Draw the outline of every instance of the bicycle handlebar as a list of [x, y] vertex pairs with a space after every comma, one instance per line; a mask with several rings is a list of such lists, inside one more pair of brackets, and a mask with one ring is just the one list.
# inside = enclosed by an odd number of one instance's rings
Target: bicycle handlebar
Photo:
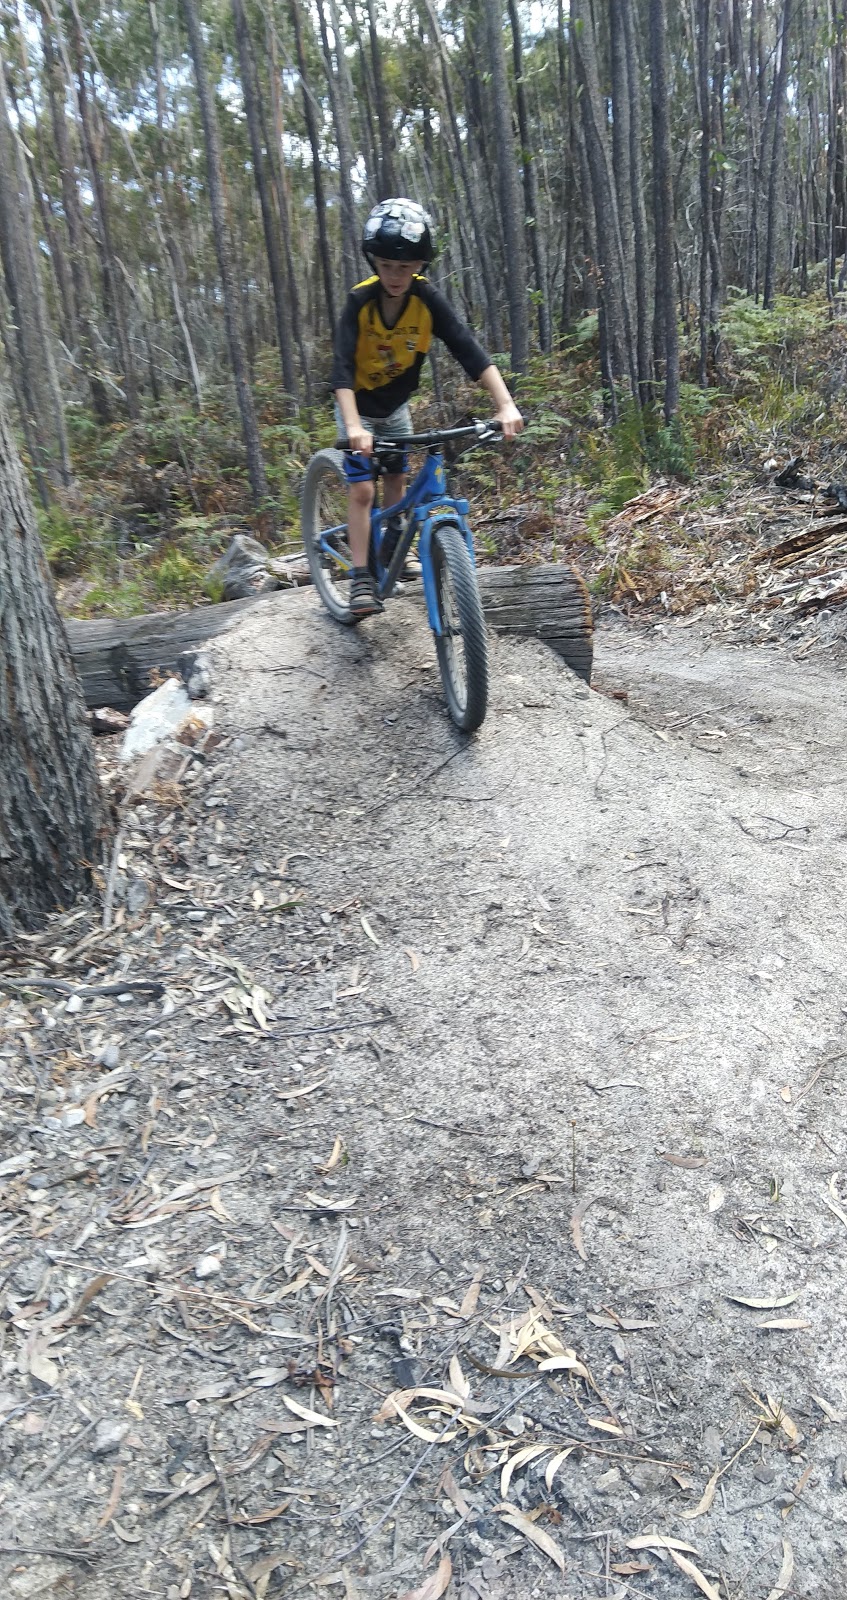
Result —
[[[462, 437], [475, 436], [478, 442], [502, 438], [502, 426], [496, 419], [486, 422], [479, 421], [472, 424], [451, 429], [432, 430], [425, 433], [387, 438], [373, 437], [374, 454], [384, 451], [394, 451], [411, 447], [425, 448]], [[347, 450], [349, 445], [346, 439], [337, 439], [335, 448]]]

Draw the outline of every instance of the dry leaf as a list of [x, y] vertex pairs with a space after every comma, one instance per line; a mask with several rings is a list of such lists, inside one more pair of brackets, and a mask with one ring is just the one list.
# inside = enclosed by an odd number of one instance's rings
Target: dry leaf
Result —
[[394, 1405], [396, 1414], [408, 1429], [418, 1438], [426, 1442], [447, 1442], [457, 1437], [457, 1431], [437, 1433], [424, 1427], [409, 1414], [399, 1402], [395, 1400]]
[[512, 1476], [516, 1469], [547, 1453], [551, 1447], [545, 1444], [535, 1444], [521, 1447], [506, 1463], [502, 1469], [500, 1481], [500, 1492], [505, 1500]]
[[470, 1503], [457, 1483], [449, 1466], [444, 1468], [438, 1481], [438, 1491], [445, 1494], [462, 1517], [471, 1516], [472, 1508]]
[[339, 1425], [335, 1420], [319, 1414], [302, 1405], [288, 1396], [282, 1396], [283, 1403], [292, 1413], [303, 1421], [309, 1426], [316, 1426], [333, 1428]]
[[212, 1193], [210, 1197], [209, 1204], [211, 1210], [220, 1221], [233, 1223], [235, 1219], [227, 1212], [223, 1205], [221, 1197], [220, 1191], [217, 1187]]
[[563, 1354], [547, 1358], [540, 1362], [538, 1368], [539, 1372], [551, 1372], [563, 1370], [571, 1371], [590, 1382], [590, 1375], [588, 1369], [577, 1357], [575, 1351], [568, 1349]]
[[782, 1330], [798, 1330], [811, 1328], [812, 1324], [807, 1320], [800, 1318], [792, 1318], [788, 1317], [765, 1320], [756, 1324], [759, 1329]]
[[845, 1419], [844, 1413], [838, 1411], [828, 1402], [820, 1396], [813, 1395], [812, 1398], [828, 1419], [834, 1423], [838, 1424], [842, 1423]]
[[563, 1552], [550, 1535], [538, 1527], [515, 1507], [507, 1502], [498, 1504], [493, 1509], [500, 1514], [505, 1523], [520, 1533], [554, 1563], [563, 1575], [565, 1571], [565, 1558]]
[[45, 1343], [34, 1336], [27, 1352], [27, 1369], [32, 1376], [49, 1387], [53, 1387], [58, 1383], [60, 1376], [60, 1369], [57, 1363], [52, 1360], [47, 1356]]
[[483, 1274], [481, 1268], [475, 1272], [473, 1279], [466, 1292], [459, 1308], [459, 1315], [463, 1318], [468, 1319], [473, 1316], [476, 1311]]
[[729, 1294], [725, 1297], [732, 1302], [751, 1308], [767, 1310], [788, 1306], [799, 1298], [803, 1291], [798, 1291], [782, 1297], [755, 1297]]
[[142, 1407], [137, 1401], [128, 1398], [123, 1401], [124, 1408], [128, 1410], [136, 1419], [140, 1421], [144, 1419], [144, 1413]]
[[128, 1544], [138, 1544], [142, 1542], [142, 1535], [123, 1528], [114, 1518], [111, 1523], [111, 1528], [114, 1534], [119, 1538], [121, 1542]]
[[698, 1567], [684, 1555], [669, 1547], [668, 1553], [677, 1566], [695, 1583], [707, 1600], [721, 1600], [720, 1590], [712, 1585]]
[[574, 1446], [570, 1446], [555, 1454], [548, 1463], [545, 1472], [545, 1481], [548, 1491], [551, 1490], [554, 1479], [560, 1468], [568, 1457], [573, 1452]]
[[375, 946], [380, 947], [381, 942], [375, 934], [366, 916], [362, 915], [360, 917], [361, 925], [366, 935]]
[[725, 1202], [725, 1191], [721, 1185], [716, 1185], [709, 1191], [708, 1202], [708, 1209], [710, 1213], [714, 1213], [722, 1208]]
[[412, 973], [416, 973], [419, 969], [421, 964], [420, 958], [415, 950], [410, 948], [405, 948], [404, 952], [410, 961]]
[[452, 1562], [449, 1554], [445, 1554], [442, 1558], [436, 1571], [420, 1586], [414, 1590], [404, 1592], [398, 1600], [439, 1600], [449, 1586], [452, 1576]]
[[704, 1156], [682, 1155], [665, 1152], [657, 1152], [659, 1158], [667, 1163], [677, 1167], [692, 1170], [705, 1166], [708, 1162], [708, 1158]]
[[610, 1419], [595, 1419], [590, 1417], [586, 1417], [586, 1421], [590, 1427], [618, 1436], [624, 1437], [624, 1429], [618, 1424]]
[[275, 1090], [276, 1097], [286, 1100], [305, 1096], [314, 1092], [323, 1086], [326, 1080], [322, 1079], [305, 1086], [292, 1087], [280, 1090]]
[[314, 1206], [319, 1209], [332, 1212], [339, 1212], [349, 1210], [357, 1204], [359, 1196], [353, 1196], [341, 1199], [335, 1199], [331, 1197], [321, 1195], [311, 1191], [307, 1191], [306, 1198]]
[[460, 1400], [465, 1401], [469, 1396], [471, 1391], [470, 1384], [464, 1373], [457, 1356], [453, 1355], [450, 1361], [448, 1371], [450, 1385]]
[[627, 1541], [627, 1549], [637, 1551], [646, 1549], [687, 1552], [695, 1555], [698, 1553], [696, 1548], [685, 1542], [656, 1533], [637, 1536]]
[[326, 1163], [317, 1167], [317, 1171], [324, 1175], [332, 1171], [338, 1164], [344, 1151], [344, 1142], [339, 1134], [335, 1139], [331, 1153]]
[[767, 1600], [782, 1600], [786, 1594], [793, 1575], [794, 1567], [794, 1558], [792, 1548], [788, 1540], [782, 1539], [783, 1557], [776, 1585], [769, 1593]]
[[120, 1500], [123, 1482], [124, 1470], [123, 1465], [117, 1465], [115, 1472], [111, 1492], [106, 1506], [103, 1513], [97, 1523], [95, 1532], [99, 1532], [111, 1521], [117, 1509]]
[[694, 1520], [709, 1511], [713, 1503], [720, 1474], [720, 1470], [716, 1468], [707, 1485], [700, 1501], [695, 1508], [681, 1513], [681, 1520]]

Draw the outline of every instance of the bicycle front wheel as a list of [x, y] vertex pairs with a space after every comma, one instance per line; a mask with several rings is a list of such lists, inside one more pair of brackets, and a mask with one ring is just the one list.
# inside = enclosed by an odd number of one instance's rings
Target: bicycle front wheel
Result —
[[438, 661], [449, 712], [456, 726], [462, 731], [472, 732], [482, 724], [486, 713], [488, 693], [488, 669], [485, 625], [474, 567], [460, 528], [452, 524], [441, 524], [433, 534], [432, 555], [441, 633], [435, 636]]
[[352, 626], [356, 620], [351, 614], [349, 601], [350, 583], [353, 563], [347, 535], [347, 511], [348, 495], [341, 451], [325, 448], [312, 457], [306, 471], [301, 498], [301, 524], [304, 547], [313, 581], [323, 603], [331, 615], [342, 624]]

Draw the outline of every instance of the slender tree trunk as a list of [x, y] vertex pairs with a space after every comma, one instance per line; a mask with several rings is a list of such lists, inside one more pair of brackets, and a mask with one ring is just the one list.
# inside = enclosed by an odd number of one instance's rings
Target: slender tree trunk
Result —
[[75, 0], [70, 0], [73, 48], [76, 62], [77, 81], [76, 102], [79, 114], [80, 133], [94, 200], [98, 226], [105, 303], [110, 308], [115, 339], [122, 370], [123, 386], [130, 418], [137, 419], [140, 412], [136, 369], [129, 332], [124, 284], [119, 270], [113, 241], [109, 208], [99, 160], [101, 141], [96, 134], [94, 110], [90, 102], [86, 79], [81, 22]]
[[228, 343], [244, 437], [249, 479], [254, 501], [258, 505], [270, 497], [261, 446], [258, 424], [251, 391], [238, 296], [227, 237], [220, 142], [216, 111], [207, 73], [204, 42], [195, 0], [181, 0], [189, 38], [204, 137], [209, 198], [216, 252], [222, 285]]
[[75, 317], [80, 339], [80, 361], [88, 385], [95, 414], [102, 426], [109, 426], [112, 420], [112, 409], [105, 384], [99, 375], [93, 322], [92, 295], [85, 251], [84, 232], [73, 158], [64, 107], [66, 87], [61, 65], [54, 44], [55, 24], [45, 2], [41, 0], [42, 44], [46, 82], [55, 142], [55, 154], [59, 168], [75, 303]]
[[232, 0], [245, 109], [248, 126], [254, 175], [260, 204], [265, 244], [272, 287], [276, 329], [284, 391], [296, 401], [297, 391], [290, 313], [283, 281], [283, 270], [279, 241], [267, 178], [259, 109], [260, 95], [255, 63], [243, 0]]
[[667, 54], [665, 0], [649, 0], [649, 43], [653, 145], [653, 176], [655, 247], [656, 260], [655, 319], [658, 347], [664, 380], [664, 413], [669, 422], [677, 411], [679, 400], [679, 354], [677, 316], [674, 289], [674, 234], [673, 195], [667, 77]]
[[516, 372], [524, 371], [528, 355], [528, 329], [525, 237], [518, 184], [511, 107], [504, 46], [501, 0], [485, 0], [492, 91], [494, 102], [495, 134], [499, 158], [500, 198], [508, 265], [507, 284], [512, 368]]
[[299, 0], [290, 0], [290, 9], [294, 30], [305, 117], [312, 158], [313, 183], [317, 220], [318, 240], [326, 307], [331, 338], [334, 334], [336, 320], [334, 278], [327, 224], [327, 211], [324, 187], [319, 133], [313, 97], [307, 70], [303, 36], [303, 28]]
[[[284, 123], [277, 55], [277, 39], [272, 17], [266, 9], [265, 14], [266, 41], [269, 55], [269, 82], [274, 136], [272, 141], [267, 127], [263, 128], [266, 147], [273, 154], [271, 163], [285, 260], [287, 289], [290, 301], [292, 322], [307, 406], [312, 404], [312, 388], [311, 371], [300, 308], [300, 299], [294, 255], [289, 198], [284, 167]], [[265, 114], [262, 102], [263, 119]]]
[[67, 906], [87, 887], [102, 819], [92, 741], [84, 705], [35, 526], [34, 513], [5, 412], [0, 405], [0, 935], [9, 939], [16, 927], [34, 928], [50, 913]]
[[320, 28], [328, 90], [338, 152], [339, 168], [339, 191], [341, 210], [341, 229], [345, 287], [349, 289], [359, 276], [359, 238], [356, 220], [356, 211], [351, 178], [354, 161], [350, 119], [350, 105], [341, 71], [341, 60], [343, 56], [343, 41], [335, 33], [335, 70], [329, 42], [324, 0], [317, 0], [317, 11]]
[[650, 253], [645, 204], [642, 147], [642, 118], [641, 97], [642, 67], [638, 46], [634, 0], [620, 0], [624, 26], [629, 102], [630, 169], [633, 225], [637, 370], [641, 403], [646, 405], [652, 397], [653, 364], [652, 359], [652, 324], [650, 310]]
[[784, 0], [782, 20], [778, 49], [778, 58], [772, 94], [774, 104], [773, 121], [773, 137], [770, 156], [768, 188], [766, 248], [763, 291], [763, 304], [767, 309], [773, 302], [775, 281], [777, 233], [783, 178], [783, 160], [785, 93], [788, 59], [788, 40], [793, 0]]
[[13, 311], [17, 358], [15, 362], [16, 389], [40, 500], [47, 507], [56, 488], [69, 485], [72, 477], [62, 401], [53, 354], [52, 338], [34, 227], [32, 188], [19, 137], [10, 120], [5, 90], [5, 75], [0, 62], [0, 252], [8, 297]]
[[699, 286], [699, 355], [698, 374], [701, 387], [706, 388], [708, 384], [710, 284], [712, 217], [711, 146], [711, 96], [709, 73], [711, 19], [710, 0], [698, 0], [696, 15], [697, 105], [701, 131], [699, 166], [700, 228]]
[[517, 0], [508, 0], [509, 13], [512, 35], [516, 101], [521, 148], [526, 226], [529, 236], [538, 305], [539, 344], [542, 352], [548, 354], [552, 347], [545, 244], [543, 220], [539, 214], [538, 186], [523, 71], [523, 54]]
[[378, 199], [388, 198], [396, 194], [397, 188], [394, 166], [395, 144], [394, 131], [388, 108], [374, 0], [366, 0], [369, 29], [369, 36], [380, 146], [380, 157]]

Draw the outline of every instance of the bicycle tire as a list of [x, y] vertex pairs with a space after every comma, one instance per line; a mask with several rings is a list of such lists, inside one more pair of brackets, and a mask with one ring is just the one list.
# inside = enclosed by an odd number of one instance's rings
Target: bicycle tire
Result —
[[[311, 458], [306, 471], [301, 496], [301, 528], [304, 546], [313, 582], [323, 604], [332, 617], [344, 626], [353, 626], [359, 619], [353, 616], [344, 590], [349, 590], [350, 568], [335, 564], [319, 542], [323, 528], [337, 526], [338, 522], [326, 514], [326, 504], [329, 496], [336, 495], [339, 506], [343, 502], [346, 516], [347, 486], [343, 466], [343, 453], [329, 447], [318, 452]], [[348, 560], [352, 560], [346, 541], [339, 541], [339, 552]]]
[[[472, 732], [479, 728], [486, 715], [488, 695], [488, 667], [486, 633], [481, 601], [474, 568], [462, 531], [457, 525], [446, 523], [438, 526], [433, 535], [432, 554], [438, 610], [442, 633], [435, 635], [437, 657], [447, 704], [452, 720], [461, 731]], [[463, 666], [459, 659], [456, 644], [457, 638], [461, 639]]]

